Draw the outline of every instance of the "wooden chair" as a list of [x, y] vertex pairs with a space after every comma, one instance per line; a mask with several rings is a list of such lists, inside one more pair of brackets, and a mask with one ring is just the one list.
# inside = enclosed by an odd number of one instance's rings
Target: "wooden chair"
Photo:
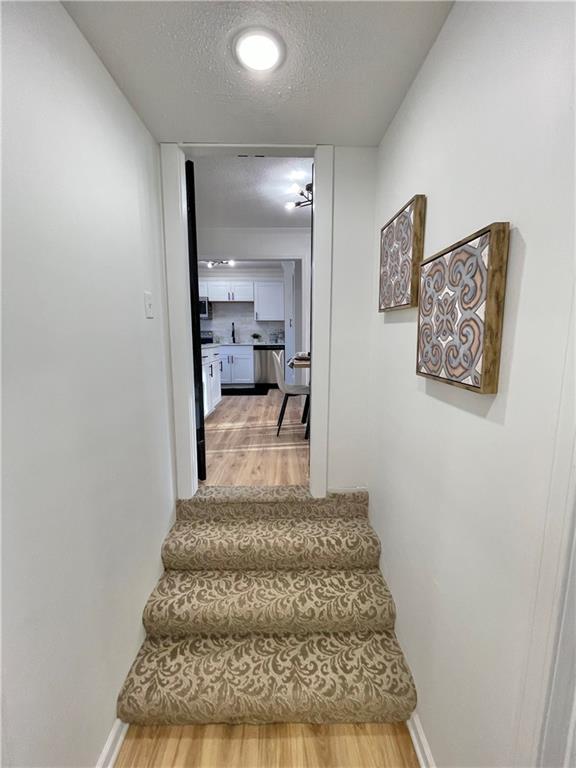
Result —
[[277, 424], [277, 436], [279, 435], [284, 417], [288, 401], [290, 397], [299, 396], [306, 396], [306, 400], [302, 422], [306, 421], [308, 417], [310, 388], [308, 385], [298, 385], [286, 384], [284, 372], [284, 351], [277, 352], [273, 352], [274, 365], [277, 383], [280, 390], [284, 396]]

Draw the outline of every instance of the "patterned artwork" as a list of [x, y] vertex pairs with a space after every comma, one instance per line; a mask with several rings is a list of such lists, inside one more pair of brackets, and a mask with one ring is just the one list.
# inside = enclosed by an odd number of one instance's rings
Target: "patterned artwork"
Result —
[[434, 256], [421, 265], [418, 340], [417, 373], [482, 392], [495, 392], [497, 383], [508, 236], [508, 224], [494, 224]]
[[416, 306], [418, 301], [418, 269], [422, 258], [424, 237], [424, 227], [426, 199], [424, 195], [417, 195], [381, 229], [380, 287], [379, 302], [379, 312]]

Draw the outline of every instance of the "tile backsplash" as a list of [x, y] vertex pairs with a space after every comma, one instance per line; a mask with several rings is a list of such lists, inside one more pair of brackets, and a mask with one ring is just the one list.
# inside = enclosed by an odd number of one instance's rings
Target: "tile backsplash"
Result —
[[250, 302], [215, 302], [211, 303], [212, 315], [211, 319], [201, 319], [201, 329], [212, 331], [214, 335], [214, 340], [225, 343], [231, 341], [231, 322], [235, 323], [236, 342], [252, 342], [251, 333], [259, 333], [262, 337], [261, 342], [270, 342], [270, 334], [280, 334], [280, 341], [284, 341], [284, 321], [255, 321], [254, 316], [254, 304]]

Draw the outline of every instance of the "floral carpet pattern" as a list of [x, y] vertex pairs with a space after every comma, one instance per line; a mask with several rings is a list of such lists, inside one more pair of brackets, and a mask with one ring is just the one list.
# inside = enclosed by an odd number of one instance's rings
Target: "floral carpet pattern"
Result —
[[367, 493], [333, 494], [325, 499], [312, 499], [305, 489], [288, 487], [275, 489], [212, 489], [178, 505], [177, 520], [164, 543], [163, 557], [166, 570], [144, 608], [144, 624], [147, 636], [127, 677], [118, 700], [118, 716], [126, 722], [144, 724], [304, 722], [393, 722], [408, 719], [416, 704], [416, 693], [412, 677], [394, 633], [395, 611], [393, 600], [378, 568], [380, 544], [368, 521]]

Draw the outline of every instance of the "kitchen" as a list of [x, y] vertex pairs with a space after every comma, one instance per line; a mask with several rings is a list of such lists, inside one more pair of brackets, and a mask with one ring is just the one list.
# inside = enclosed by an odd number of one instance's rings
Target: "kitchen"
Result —
[[[271, 387], [276, 386], [272, 351], [285, 351], [285, 285], [282, 267], [264, 261], [253, 268], [254, 277], [234, 278], [204, 275], [204, 271], [215, 271], [216, 267], [213, 262], [199, 263], [199, 282], [204, 404], [205, 417], [210, 415], [221, 401], [223, 394], [238, 395], [243, 394], [266, 395]], [[294, 328], [294, 307], [287, 307], [289, 328]], [[279, 272], [278, 277], [256, 275]], [[221, 265], [233, 269], [238, 262]], [[289, 341], [289, 351], [293, 353], [292, 337]]]

